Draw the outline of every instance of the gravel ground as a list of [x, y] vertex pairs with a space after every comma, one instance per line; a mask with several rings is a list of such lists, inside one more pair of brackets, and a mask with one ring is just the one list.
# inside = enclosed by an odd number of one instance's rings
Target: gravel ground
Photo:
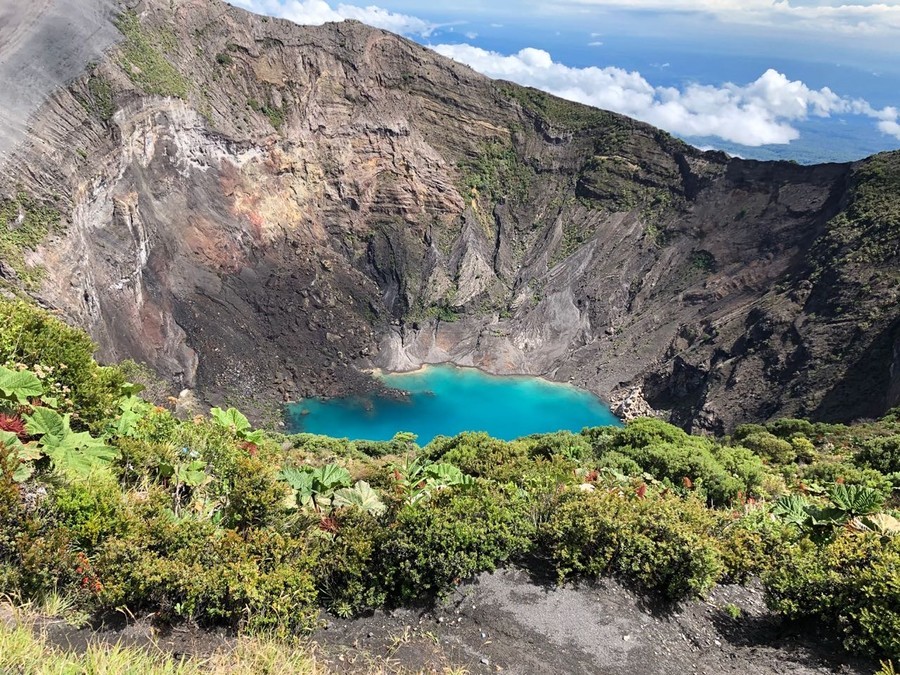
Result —
[[[705, 601], [690, 602], [678, 607], [652, 605], [615, 582], [561, 587], [536, 584], [521, 570], [502, 570], [461, 586], [442, 607], [425, 611], [404, 610], [347, 621], [334, 619], [314, 636], [331, 662], [347, 670], [358, 664], [363, 671], [375, 656], [410, 669], [440, 671], [449, 667], [462, 667], [471, 673], [595, 673], [613, 675], [695, 673], [791, 674], [848, 673], [872, 675], [877, 664], [845, 655], [835, 641], [811, 626], [786, 625], [766, 611], [760, 586], [721, 586]], [[730, 605], [739, 608], [740, 616], [734, 620], [724, 609]]]
[[[312, 637], [318, 657], [336, 672], [446, 672], [531, 674], [558, 673], [618, 675], [718, 674], [722, 673], [811, 675], [831, 673], [870, 675], [878, 668], [875, 662], [848, 656], [834, 638], [813, 625], [785, 624], [766, 610], [760, 586], [720, 586], [704, 601], [694, 601], [675, 607], [649, 603], [614, 581], [563, 587], [536, 583], [525, 571], [511, 569], [485, 574], [463, 585], [439, 607], [381, 612], [351, 620], [325, 616], [323, 626]], [[147, 620], [78, 631], [58, 621], [42, 625], [53, 644], [82, 652], [89, 641], [154, 646], [178, 655], [206, 656], [233, 643], [234, 638], [226, 630], [206, 631], [190, 626], [156, 629]]]

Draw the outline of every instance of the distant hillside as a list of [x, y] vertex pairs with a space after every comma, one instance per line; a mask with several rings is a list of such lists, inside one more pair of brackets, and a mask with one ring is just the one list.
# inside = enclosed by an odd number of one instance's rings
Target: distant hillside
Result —
[[[0, 277], [7, 290], [21, 289], [83, 327], [101, 344], [101, 358], [147, 362], [177, 386], [196, 388], [208, 400], [263, 405], [300, 396], [347, 393], [369, 385], [359, 371], [374, 364], [396, 369], [449, 360], [495, 372], [543, 374], [617, 400], [632, 393], [686, 428], [721, 431], [747, 420], [803, 415], [828, 421], [873, 416], [900, 402], [900, 154], [885, 154], [850, 166], [743, 161], [701, 152], [662, 132], [613, 113], [582, 107], [510, 83], [492, 81], [403, 38], [353, 22], [309, 28], [250, 14], [214, 0], [144, 0], [113, 14], [104, 2], [79, 2], [80, 15], [100, 18], [87, 44], [105, 48], [108, 35], [119, 38], [102, 59], [85, 52], [81, 31], [60, 30], [52, 42], [65, 89], [33, 89], [47, 98], [31, 114], [25, 141], [15, 141], [0, 172]], [[34, 51], [34, 38], [0, 50], [0, 82], [6, 92], [18, 86], [18, 64]], [[3, 97], [3, 120], [22, 118]], [[13, 34], [36, 15], [12, 16]]]

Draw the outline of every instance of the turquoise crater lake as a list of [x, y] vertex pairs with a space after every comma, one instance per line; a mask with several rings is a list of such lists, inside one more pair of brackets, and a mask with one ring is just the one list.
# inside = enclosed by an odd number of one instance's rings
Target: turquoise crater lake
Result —
[[619, 421], [602, 401], [591, 393], [566, 385], [554, 383], [539, 378], [520, 376], [492, 376], [476, 369], [443, 365], [426, 367], [412, 373], [389, 373], [377, 375], [388, 387], [408, 392], [407, 400], [376, 396], [322, 400], [308, 398], [287, 407], [287, 422], [292, 433], [305, 432], [355, 440], [389, 440], [400, 431], [417, 434], [419, 443], [424, 444], [439, 435], [453, 436], [463, 431], [484, 431], [497, 438], [509, 440], [535, 433], [544, 433], [562, 430], [577, 431], [589, 426], [620, 425]]

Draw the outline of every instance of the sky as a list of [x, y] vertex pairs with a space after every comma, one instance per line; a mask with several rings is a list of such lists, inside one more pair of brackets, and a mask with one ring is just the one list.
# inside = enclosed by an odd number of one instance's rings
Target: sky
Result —
[[355, 19], [411, 38], [486, 75], [542, 89], [562, 97], [614, 111], [654, 124], [700, 147], [722, 149], [738, 156], [765, 159], [790, 159], [806, 163], [855, 160], [882, 150], [900, 149], [900, 0], [627, 0], [493, 0], [447, 0], [438, 3], [407, 0], [375, 0], [377, 4], [311, 0], [229, 0], [242, 8], [307, 24]]

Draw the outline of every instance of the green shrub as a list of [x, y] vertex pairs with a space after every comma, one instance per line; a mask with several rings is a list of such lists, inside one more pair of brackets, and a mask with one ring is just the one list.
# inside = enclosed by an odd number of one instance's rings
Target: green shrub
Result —
[[210, 522], [191, 518], [175, 519], [157, 504], [148, 503], [136, 513], [128, 535], [106, 541], [95, 558], [95, 567], [104, 586], [100, 596], [102, 606], [110, 609], [123, 605], [133, 612], [152, 609], [163, 617], [191, 619], [206, 624], [226, 623], [252, 630], [302, 631], [312, 627], [317, 613], [314, 569], [317, 563], [312, 546], [303, 538], [295, 538], [270, 530], [249, 529], [241, 533], [220, 529]]
[[453, 464], [466, 474], [476, 477], [493, 479], [502, 482], [516, 482], [532, 463], [528, 456], [527, 444], [517, 442], [508, 442], [496, 439], [483, 432], [466, 432], [451, 438], [438, 438], [423, 449], [423, 454], [428, 458]]
[[603, 426], [603, 427], [585, 428], [579, 434], [586, 439], [593, 451], [594, 456], [598, 458], [612, 450], [619, 435], [620, 429], [609, 426]]
[[816, 428], [811, 422], [801, 419], [783, 418], [767, 424], [766, 429], [774, 435], [782, 439], [790, 441], [796, 436], [800, 435], [808, 438], [816, 436]]
[[658, 592], [668, 599], [679, 600], [705, 593], [712, 587], [722, 569], [717, 545], [711, 533], [716, 523], [712, 514], [698, 500], [648, 494], [645, 499], [623, 494], [616, 490], [587, 492], [567, 490], [558, 499], [547, 522], [541, 526], [539, 540], [561, 579], [574, 575], [593, 577], [611, 574], [638, 585], [644, 592]]
[[638, 418], [628, 423], [625, 428], [618, 430], [614, 438], [614, 448], [620, 448], [625, 447], [642, 448], [652, 444], [665, 443], [671, 444], [686, 445], [698, 442], [703, 443], [704, 439], [689, 436], [686, 432], [675, 426], [654, 418]]
[[746, 584], [751, 578], [759, 576], [768, 569], [775, 554], [794, 539], [791, 527], [771, 517], [767, 509], [757, 508], [745, 514], [732, 516], [722, 514], [723, 521], [715, 535], [719, 545], [719, 550], [724, 569], [721, 581], [725, 583]]
[[799, 471], [798, 476], [805, 484], [812, 484], [845, 483], [851, 485], [859, 485], [875, 489], [885, 495], [889, 494], [892, 487], [890, 479], [874, 469], [860, 468], [853, 464], [846, 462], [831, 460], [818, 461], [811, 465], [803, 468]]
[[861, 466], [873, 469], [885, 474], [900, 472], [900, 434], [869, 439], [861, 443], [855, 458], [856, 463]]
[[277, 479], [278, 467], [259, 458], [246, 455], [236, 457], [224, 514], [226, 524], [241, 531], [251, 527], [263, 527], [275, 524], [284, 510], [284, 504], [288, 493], [287, 486]]
[[72, 419], [99, 431], [106, 419], [115, 416], [125, 378], [117, 368], [98, 366], [92, 357], [96, 347], [84, 332], [68, 326], [48, 313], [21, 301], [10, 301], [0, 297], [0, 363], [23, 363], [33, 371], [37, 365], [43, 376], [45, 388], [58, 395], [61, 410], [73, 411]]
[[322, 538], [322, 548], [316, 573], [316, 582], [322, 604], [338, 616], [347, 617], [382, 607], [388, 599], [383, 585], [374, 573], [379, 564], [379, 543], [385, 541], [380, 521], [369, 514], [356, 509], [345, 509], [334, 516], [335, 536], [330, 539]]
[[98, 472], [84, 479], [63, 486], [52, 492], [52, 506], [60, 524], [68, 529], [73, 540], [82, 551], [90, 552], [101, 542], [111, 536], [122, 534], [127, 526], [123, 518], [125, 508], [119, 486], [110, 475]]
[[598, 469], [607, 468], [628, 476], [639, 476], [643, 471], [640, 465], [631, 458], [617, 451], [609, 451], [602, 455], [601, 459], [595, 464]]
[[772, 609], [792, 619], [812, 618], [840, 632], [848, 649], [872, 656], [895, 658], [900, 657], [900, 556], [900, 537], [885, 537], [843, 529], [828, 543], [820, 547], [807, 540], [783, 548], [764, 577], [767, 603]]
[[809, 440], [802, 436], [794, 436], [790, 442], [793, 450], [798, 460], [807, 463], [813, 462], [816, 458], [816, 450], [814, 444]]
[[768, 432], [750, 433], [741, 439], [741, 444], [763, 458], [776, 464], [787, 464], [796, 461], [797, 454], [790, 442], [782, 439]]
[[683, 486], [687, 481], [687, 486], [703, 490], [713, 504], [726, 504], [737, 498], [740, 493], [747, 493], [749, 486], [726, 471], [709, 450], [695, 446], [663, 442], [639, 448], [624, 447], [618, 451], [631, 458], [644, 470], [659, 480], [664, 480], [675, 486]]
[[529, 550], [533, 531], [526, 500], [515, 491], [494, 486], [468, 491], [445, 490], [426, 502], [402, 508], [381, 533], [377, 555], [377, 572], [389, 603], [396, 605], [439, 597], [453, 589], [457, 583], [481, 572], [494, 570], [497, 565]]
[[746, 423], [737, 426], [732, 436], [732, 440], [737, 443], [740, 443], [743, 439], [752, 434], [762, 433], [766, 433], [767, 431], [766, 427], [760, 424]]
[[759, 457], [751, 451], [743, 447], [721, 446], [713, 451], [714, 457], [726, 472], [740, 483], [745, 498], [758, 493], [764, 477], [764, 467]]
[[529, 456], [547, 459], [557, 456], [576, 461], [582, 461], [588, 458], [592, 453], [592, 446], [583, 436], [566, 431], [561, 431], [556, 433], [532, 435], [520, 440], [527, 446]]

